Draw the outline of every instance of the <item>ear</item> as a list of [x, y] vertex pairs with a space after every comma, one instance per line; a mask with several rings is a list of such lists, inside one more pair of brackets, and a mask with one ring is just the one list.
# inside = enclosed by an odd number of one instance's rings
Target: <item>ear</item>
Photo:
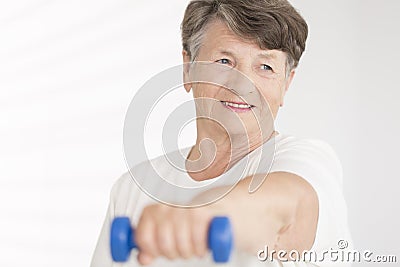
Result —
[[285, 95], [289, 88], [289, 86], [290, 86], [295, 75], [295, 69], [294, 69], [290, 71], [289, 77], [286, 78], [285, 85], [284, 89], [282, 93], [280, 106], [283, 107], [284, 103], [284, 99]]
[[188, 82], [191, 80], [189, 79], [190, 61], [190, 57], [187, 51], [185, 50], [182, 51], [183, 63], [183, 81], [185, 90], [189, 93], [192, 87], [192, 84]]

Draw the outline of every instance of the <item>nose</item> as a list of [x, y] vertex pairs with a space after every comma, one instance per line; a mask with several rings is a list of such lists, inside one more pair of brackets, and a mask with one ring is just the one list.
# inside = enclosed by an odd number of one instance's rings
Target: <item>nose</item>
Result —
[[245, 71], [241, 71], [237, 68], [232, 68], [232, 69], [229, 73], [229, 77], [227, 77], [225, 87], [232, 91], [239, 96], [240, 96], [244, 97], [257, 91], [256, 87], [248, 74], [247, 76]]

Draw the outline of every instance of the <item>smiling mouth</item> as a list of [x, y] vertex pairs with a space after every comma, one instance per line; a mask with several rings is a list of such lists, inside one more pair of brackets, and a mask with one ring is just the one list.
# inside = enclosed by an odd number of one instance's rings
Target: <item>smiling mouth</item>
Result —
[[249, 111], [256, 106], [252, 105], [251, 105], [244, 103], [231, 102], [225, 101], [220, 101], [223, 105], [225, 107], [233, 111], [238, 112], [245, 112]]

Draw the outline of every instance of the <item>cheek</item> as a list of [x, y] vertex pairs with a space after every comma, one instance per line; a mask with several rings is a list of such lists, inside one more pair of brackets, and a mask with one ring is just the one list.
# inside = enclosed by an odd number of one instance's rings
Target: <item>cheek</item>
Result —
[[214, 85], [197, 83], [192, 86], [194, 97], [204, 97], [209, 98], [218, 99], [218, 93], [220, 92], [220, 88], [219, 88], [215, 86]]
[[264, 86], [260, 91], [261, 94], [268, 103], [269, 104], [272, 111], [274, 111], [278, 108], [279, 108], [282, 98], [282, 84], [280, 83], [275, 83], [273, 84], [269, 84], [268, 86]]

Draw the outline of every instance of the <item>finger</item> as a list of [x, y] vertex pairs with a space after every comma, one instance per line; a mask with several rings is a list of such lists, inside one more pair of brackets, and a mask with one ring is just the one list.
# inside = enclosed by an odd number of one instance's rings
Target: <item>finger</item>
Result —
[[177, 250], [179, 254], [179, 256], [185, 259], [188, 259], [192, 257], [194, 253], [192, 242], [191, 230], [190, 226], [189, 221], [185, 220], [181, 220], [181, 224], [175, 224], [175, 237]]
[[179, 256], [176, 247], [174, 229], [173, 225], [167, 222], [163, 222], [156, 227], [158, 250], [160, 254], [166, 257], [171, 260], [175, 259]]
[[207, 234], [208, 224], [203, 221], [205, 220], [197, 220], [192, 222], [192, 228], [191, 232], [192, 236], [192, 243], [195, 254], [200, 257], [204, 257], [206, 254], [208, 249], [207, 246]]
[[158, 256], [159, 256], [158, 246], [157, 245], [155, 224], [151, 217], [145, 214], [142, 214], [142, 216], [139, 221], [136, 229], [135, 236], [135, 241], [138, 247], [140, 252], [143, 252], [144, 255], [146, 255], [150, 256], [154, 258]]
[[148, 265], [152, 263], [154, 259], [151, 255], [144, 252], [142, 252], [140, 251], [137, 257], [138, 261], [141, 265]]

